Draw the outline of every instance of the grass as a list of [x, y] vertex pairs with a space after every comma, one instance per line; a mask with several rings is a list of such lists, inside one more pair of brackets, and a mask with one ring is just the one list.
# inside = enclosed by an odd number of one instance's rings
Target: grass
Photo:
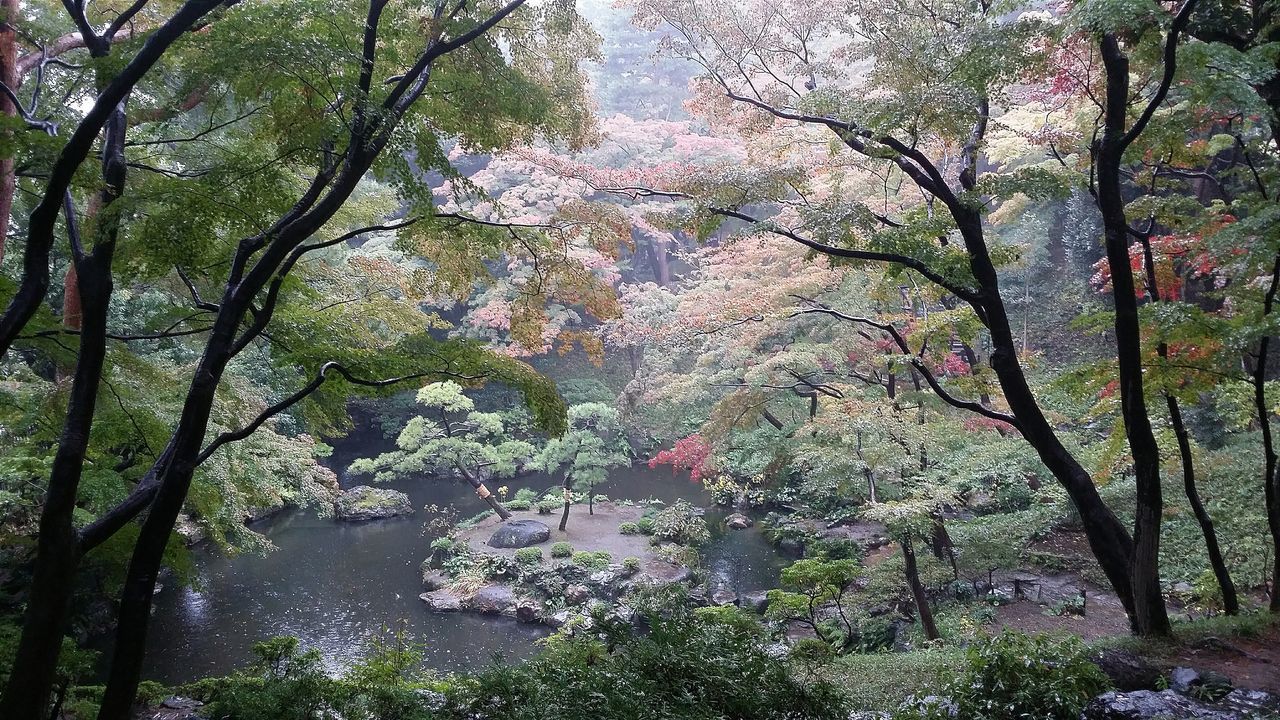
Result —
[[1157, 656], [1175, 651], [1180, 646], [1192, 644], [1210, 637], [1229, 638], [1248, 638], [1257, 637], [1280, 624], [1280, 619], [1263, 609], [1234, 616], [1222, 615], [1190, 621], [1179, 620], [1176, 616], [1172, 618], [1174, 635], [1170, 638], [1142, 638], [1131, 636], [1108, 638], [1093, 643], [1098, 647], [1114, 647], [1132, 651], [1139, 654]]
[[852, 654], [838, 657], [821, 671], [823, 675], [846, 694], [855, 710], [886, 710], [897, 706], [910, 695], [923, 696], [939, 692], [946, 681], [964, 662], [964, 650], [957, 648], [942, 648], [896, 653]]

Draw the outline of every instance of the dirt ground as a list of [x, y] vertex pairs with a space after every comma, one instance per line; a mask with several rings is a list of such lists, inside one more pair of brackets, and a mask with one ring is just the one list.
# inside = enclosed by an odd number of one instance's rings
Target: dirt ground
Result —
[[1280, 625], [1273, 625], [1257, 636], [1221, 638], [1212, 636], [1192, 641], [1150, 654], [1153, 660], [1165, 665], [1190, 667], [1201, 671], [1210, 670], [1229, 677], [1236, 687], [1256, 689], [1280, 695]]
[[[569, 542], [575, 551], [608, 551], [616, 563], [629, 556], [639, 557], [642, 561], [658, 558], [646, 535], [623, 535], [617, 531], [622, 522], [634, 522], [642, 516], [642, 508], [605, 502], [596, 504], [594, 514], [589, 514], [586, 504], [572, 504], [566, 531], [559, 532], [560, 511], [543, 516], [534, 511], [512, 511], [512, 520], [534, 520], [545, 524], [552, 530], [549, 541], [533, 546], [542, 548], [547, 558], [551, 544], [562, 541]], [[513, 557], [515, 549], [489, 547], [485, 543], [502, 521], [495, 516], [491, 516], [475, 526], [458, 534], [476, 551]]]
[[999, 607], [996, 614], [998, 626], [1028, 633], [1049, 633], [1064, 632], [1076, 635], [1087, 641], [1110, 637], [1128, 635], [1129, 624], [1122, 607], [1108, 603], [1095, 603], [1089, 607], [1086, 616], [1065, 615], [1057, 616], [1047, 613], [1045, 607], [1033, 601], [1025, 600]]

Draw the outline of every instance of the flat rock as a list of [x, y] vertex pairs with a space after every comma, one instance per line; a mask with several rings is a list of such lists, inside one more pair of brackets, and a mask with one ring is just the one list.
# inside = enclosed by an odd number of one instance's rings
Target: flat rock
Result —
[[489, 546], [497, 548], [522, 548], [542, 543], [548, 541], [551, 535], [549, 526], [541, 522], [529, 519], [506, 521], [494, 532], [487, 542]]
[[726, 517], [724, 522], [728, 528], [737, 530], [746, 529], [753, 525], [751, 518], [741, 513], [735, 513]]
[[510, 585], [492, 584], [481, 588], [463, 603], [466, 609], [483, 614], [496, 615], [506, 614], [513, 611], [516, 606], [517, 599]]
[[414, 512], [411, 502], [405, 493], [390, 489], [360, 485], [352, 488], [341, 495], [334, 502], [335, 516], [341, 521], [361, 521], [381, 519], [410, 514]]
[[1161, 691], [1141, 690], [1129, 693], [1117, 691], [1105, 693], [1090, 701], [1081, 716], [1081, 720], [1258, 720], [1280, 712], [1280, 697], [1258, 691], [1234, 690], [1218, 702], [1205, 702], [1168, 690]]
[[458, 595], [450, 590], [443, 589], [433, 591], [421, 594], [420, 599], [426, 603], [429, 609], [435, 612], [455, 612], [462, 609], [462, 600]]
[[748, 609], [760, 614], [764, 613], [768, 605], [767, 591], [759, 591], [745, 593], [741, 595], [739, 605], [744, 608]]
[[442, 571], [434, 569], [427, 569], [423, 574], [423, 586], [427, 591], [438, 590], [447, 586], [449, 582], [448, 578]]
[[730, 588], [721, 587], [711, 591], [708, 597], [710, 604], [717, 606], [727, 606], [736, 604], [738, 600], [738, 594]]

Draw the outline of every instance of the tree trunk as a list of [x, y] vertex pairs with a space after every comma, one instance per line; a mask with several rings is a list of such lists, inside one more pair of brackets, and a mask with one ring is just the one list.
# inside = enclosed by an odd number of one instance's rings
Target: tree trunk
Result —
[[0, 716], [9, 720], [45, 720], [56, 673], [57, 662], [66, 628], [75, 576], [81, 553], [73, 517], [104, 363], [107, 314], [112, 291], [111, 264], [115, 241], [108, 241], [83, 260], [77, 282], [82, 297], [86, 299], [89, 310], [83, 318], [78, 356], [62, 433], [51, 470], [40, 522], [34, 573], [29, 591], [21, 638], [4, 696], [0, 701]]
[[[1183, 470], [1184, 491], [1202, 532], [1209, 560], [1223, 599], [1224, 611], [1229, 615], [1238, 615], [1239, 607], [1236, 589], [1222, 555], [1213, 521], [1204, 506], [1197, 488], [1193, 455], [1189, 436], [1178, 401], [1171, 393], [1165, 390], [1164, 395], [1171, 425], [1177, 440], [1181, 465]], [[1151, 245], [1148, 238], [1142, 238], [1143, 258], [1148, 290], [1153, 302], [1161, 302], [1161, 294], [1158, 285]], [[1168, 359], [1168, 345], [1162, 342], [1157, 347], [1157, 354], [1163, 359]]]
[[[1262, 435], [1264, 454], [1264, 475], [1263, 479], [1266, 515], [1273, 542], [1272, 555], [1272, 588], [1269, 606], [1271, 612], [1280, 614], [1280, 476], [1277, 472], [1277, 456], [1271, 422], [1271, 410], [1266, 397], [1265, 388], [1268, 356], [1270, 351], [1271, 336], [1264, 334], [1259, 342], [1258, 358], [1253, 371], [1254, 400]], [[1273, 310], [1277, 291], [1280, 287], [1280, 256], [1278, 256], [1273, 267], [1270, 285], [1264, 298], [1263, 317], [1268, 319]]]
[[563, 482], [563, 507], [562, 516], [560, 520], [558, 530], [565, 533], [569, 516], [571, 504], [571, 481], [567, 473]]
[[1097, 151], [1097, 197], [1103, 221], [1107, 261], [1111, 275], [1122, 417], [1132, 457], [1136, 488], [1134, 543], [1130, 561], [1133, 584], [1136, 631], [1142, 635], [1168, 635], [1171, 630], [1159, 580], [1159, 536], [1163, 504], [1160, 473], [1160, 459], [1145, 400], [1137, 293], [1131, 268], [1129, 233], [1121, 181], [1122, 156], [1128, 144], [1125, 126], [1129, 100], [1129, 64], [1114, 35], [1105, 34], [1100, 43], [1107, 80], [1105, 126]]
[[1223, 558], [1214, 524], [1203, 503], [1197, 489], [1193, 459], [1188, 432], [1183, 419], [1178, 402], [1172, 395], [1166, 394], [1166, 401], [1172, 424], [1177, 439], [1183, 471], [1184, 490], [1203, 535], [1209, 560], [1222, 595], [1224, 611], [1229, 615], [1236, 615], [1240, 611], [1236, 588]]
[[[30, 588], [22, 633], [7, 687], [0, 701], [0, 716], [9, 720], [44, 720], [56, 673], [57, 661], [66, 627], [75, 575], [83, 552], [73, 518], [105, 359], [108, 310], [113, 289], [111, 266], [115, 250], [117, 223], [101, 223], [92, 253], [85, 254], [74, 209], [69, 194], [64, 197], [64, 210], [75, 270], [68, 272], [68, 281], [74, 285], [75, 304], [88, 305], [88, 313], [78, 310], [79, 348], [65, 419], [51, 471], [40, 523], [34, 572]], [[126, 169], [123, 152], [127, 124], [124, 100], [114, 108], [104, 127], [102, 175], [106, 187], [98, 194], [97, 208], [107, 208], [123, 191]]]
[[[19, 0], [0, 0], [0, 11], [5, 16], [0, 26], [0, 81], [16, 93], [19, 87], [19, 77], [17, 67], [18, 48], [16, 26], [21, 17], [21, 8]], [[3, 261], [16, 187], [15, 159], [11, 156], [0, 159], [0, 261]], [[6, 94], [0, 93], [0, 111], [11, 117], [18, 115], [16, 109]]]
[[927, 640], [936, 640], [940, 638], [931, 610], [925, 590], [919, 578], [916, 556], [910, 538], [904, 538], [901, 543], [904, 559], [905, 575], [912, 594], [923, 630]]
[[477, 497], [481, 499], [504, 521], [510, 519], [511, 514], [497, 499], [487, 488], [477, 475], [467, 470], [466, 467], [458, 465], [456, 468], [463, 477], [472, 486], [476, 493]]

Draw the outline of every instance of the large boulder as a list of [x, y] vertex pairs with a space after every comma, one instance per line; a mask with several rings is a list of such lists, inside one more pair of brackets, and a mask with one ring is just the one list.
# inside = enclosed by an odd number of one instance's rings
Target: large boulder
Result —
[[483, 614], [496, 615], [501, 615], [514, 612], [517, 600], [510, 585], [494, 584], [481, 588], [470, 598], [466, 601], [465, 606], [469, 610]]
[[489, 546], [497, 548], [521, 548], [539, 544], [548, 541], [551, 535], [549, 526], [541, 522], [529, 519], [506, 521], [494, 532], [487, 542]]
[[751, 518], [741, 513], [734, 513], [725, 518], [725, 524], [728, 528], [738, 530], [749, 528], [754, 524]]
[[1102, 650], [1093, 658], [1094, 662], [1108, 677], [1116, 689], [1129, 692], [1139, 690], [1155, 690], [1162, 677], [1161, 669], [1138, 655], [1126, 650], [1113, 648]]
[[360, 485], [352, 488], [338, 497], [334, 504], [335, 514], [340, 521], [364, 521], [412, 514], [414, 510], [408, 497], [405, 493], [390, 489]]
[[1081, 716], [1081, 720], [1253, 720], [1268, 717], [1280, 712], [1280, 697], [1258, 691], [1234, 690], [1217, 702], [1205, 702], [1168, 690], [1161, 691], [1142, 690], [1133, 692], [1114, 691], [1105, 693], [1090, 701]]

